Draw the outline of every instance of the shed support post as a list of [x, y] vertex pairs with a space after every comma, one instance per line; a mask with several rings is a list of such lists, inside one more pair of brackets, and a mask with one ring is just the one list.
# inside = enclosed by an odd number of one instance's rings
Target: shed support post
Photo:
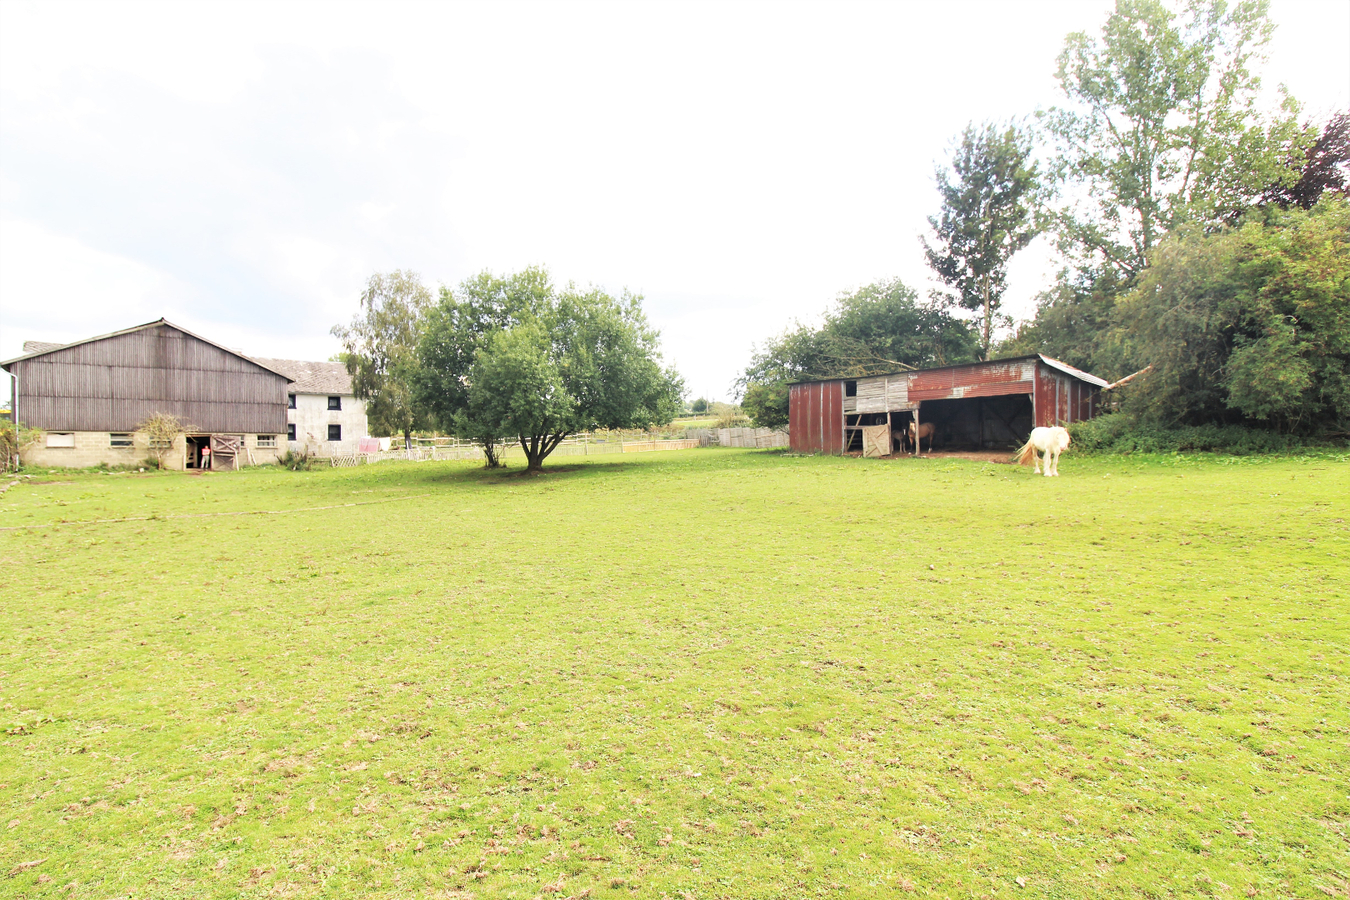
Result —
[[919, 404], [916, 403], [913, 413], [913, 436], [915, 441], [915, 445], [913, 453], [914, 457], [919, 457], [919, 450], [921, 438], [920, 433], [920, 417]]

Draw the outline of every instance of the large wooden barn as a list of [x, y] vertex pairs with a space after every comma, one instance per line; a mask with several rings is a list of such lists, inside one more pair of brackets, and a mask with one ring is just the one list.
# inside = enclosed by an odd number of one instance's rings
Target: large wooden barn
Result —
[[1109, 383], [1050, 357], [1037, 355], [867, 377], [820, 380], [791, 384], [789, 396], [789, 440], [793, 452], [837, 454], [856, 451], [874, 455], [889, 453], [912, 422], [934, 424], [934, 445], [940, 449], [1003, 449], [1022, 443], [1034, 427], [1071, 423], [1095, 417], [1101, 409], [1100, 393]]
[[25, 344], [25, 355], [0, 363], [10, 375], [17, 420], [46, 432], [39, 446], [24, 451], [25, 462], [39, 466], [77, 466], [133, 464], [150, 456], [146, 436], [137, 433], [137, 426], [159, 411], [176, 415], [190, 430], [173, 444], [165, 463], [172, 468], [196, 468], [213, 456], [213, 469], [273, 460], [286, 449], [288, 385], [294, 380], [282, 372], [163, 320], [68, 344]]

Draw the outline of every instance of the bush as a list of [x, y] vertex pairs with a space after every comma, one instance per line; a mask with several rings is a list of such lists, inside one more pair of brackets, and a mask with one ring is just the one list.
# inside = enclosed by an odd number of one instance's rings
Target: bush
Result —
[[277, 459], [277, 464], [283, 468], [292, 471], [308, 471], [313, 467], [314, 459], [304, 448], [298, 452], [288, 449], [286, 453]]
[[20, 454], [22, 450], [41, 439], [44, 433], [40, 430], [27, 427], [21, 423], [17, 424], [9, 421], [0, 421], [0, 472], [13, 470], [18, 471], [21, 466]]
[[1240, 425], [1206, 425], [1166, 427], [1139, 422], [1124, 414], [1116, 413], [1068, 426], [1076, 450], [1090, 452], [1121, 453], [1169, 453], [1185, 451], [1227, 452], [1240, 455], [1284, 452], [1314, 445], [1318, 442], [1292, 435]]

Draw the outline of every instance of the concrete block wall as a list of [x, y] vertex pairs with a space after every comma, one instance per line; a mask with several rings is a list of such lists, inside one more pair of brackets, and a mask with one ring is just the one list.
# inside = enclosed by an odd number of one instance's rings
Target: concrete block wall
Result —
[[[152, 456], [147, 435], [132, 433], [133, 446], [128, 448], [111, 446], [110, 434], [106, 432], [73, 432], [74, 447], [48, 447], [47, 436], [20, 452], [24, 465], [39, 468], [83, 468], [105, 464], [109, 466], [139, 466]], [[248, 433], [244, 438], [244, 445], [252, 452], [252, 464], [247, 453], [240, 457], [240, 466], [274, 463], [286, 450], [287, 443], [285, 435], [276, 435], [276, 447], [262, 448], [258, 446], [258, 435]], [[186, 437], [179, 436], [164, 457], [164, 468], [181, 470], [186, 468]]]

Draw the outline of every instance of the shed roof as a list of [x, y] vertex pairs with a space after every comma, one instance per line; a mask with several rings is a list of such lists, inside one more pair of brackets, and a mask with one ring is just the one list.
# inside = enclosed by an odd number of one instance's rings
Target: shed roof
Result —
[[230, 354], [274, 373], [291, 381], [295, 380], [288, 374], [262, 361], [249, 357], [238, 351], [201, 336], [187, 329], [161, 318], [155, 321], [109, 333], [65, 344], [59, 344], [36, 341], [25, 341], [23, 355], [0, 362], [0, 367], [8, 370], [9, 366], [15, 363], [68, 348], [95, 342], [160, 326], [167, 326]]
[[806, 384], [836, 381], [853, 381], [871, 378], [893, 377], [899, 375], [907, 375], [992, 364], [1037, 359], [1071, 376], [1098, 387], [1107, 387], [1109, 383], [1103, 379], [1042, 354], [1030, 354], [1019, 356], [1002, 358], [921, 369], [916, 369], [859, 376], [841, 376], [819, 379], [806, 379], [790, 383], [799, 384]]
[[351, 378], [343, 363], [261, 358], [254, 358], [258, 362], [267, 367], [284, 373], [294, 381], [293, 392], [300, 393], [339, 395], [352, 395], [353, 391]]

